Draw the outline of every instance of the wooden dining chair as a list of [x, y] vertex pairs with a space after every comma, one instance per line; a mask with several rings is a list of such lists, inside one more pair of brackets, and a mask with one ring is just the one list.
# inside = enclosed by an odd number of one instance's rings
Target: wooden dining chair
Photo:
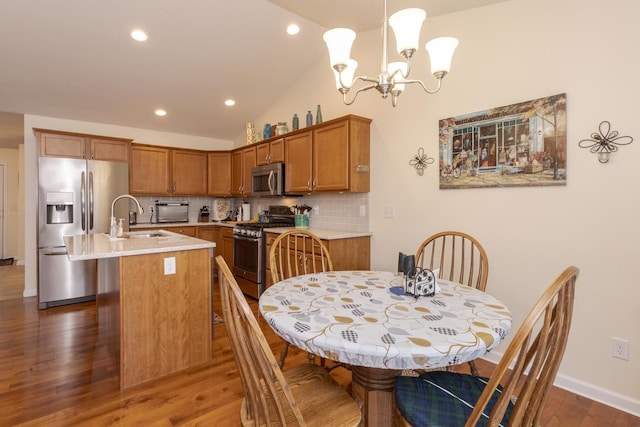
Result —
[[217, 256], [216, 261], [219, 267], [220, 277], [220, 288], [225, 324], [244, 391], [244, 398], [241, 404], [240, 417], [243, 426], [358, 426], [361, 420], [361, 413], [358, 405], [324, 368], [314, 364], [302, 364], [286, 371], [281, 370], [257, 321], [229, 268], [222, 256]]
[[[333, 265], [329, 251], [317, 235], [303, 229], [294, 229], [281, 234], [273, 241], [269, 255], [269, 261], [273, 284], [274, 283], [296, 276], [320, 272], [333, 271]], [[279, 366], [283, 367], [289, 348], [290, 343], [286, 341], [279, 360]], [[310, 363], [315, 363], [315, 355], [308, 353]]]
[[564, 270], [546, 290], [534, 306], [514, 336], [497, 366], [489, 378], [447, 371], [434, 371], [425, 373], [417, 377], [397, 376], [395, 389], [396, 407], [395, 425], [410, 425], [416, 427], [432, 425], [465, 426], [469, 427], [479, 425], [540, 426], [542, 413], [565, 350], [572, 318], [575, 284], [579, 271], [576, 267], [570, 266]]
[[[481, 244], [473, 237], [465, 233], [456, 231], [445, 231], [433, 235], [422, 242], [415, 255], [415, 263], [417, 267], [426, 268], [433, 270], [439, 269], [438, 277], [444, 279], [466, 285], [485, 292], [488, 275], [488, 259], [485, 251]], [[473, 375], [478, 375], [478, 370], [474, 361], [467, 362]]]

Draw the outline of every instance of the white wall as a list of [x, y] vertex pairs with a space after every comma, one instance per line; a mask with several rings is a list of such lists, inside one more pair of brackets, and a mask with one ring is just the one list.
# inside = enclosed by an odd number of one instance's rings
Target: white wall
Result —
[[[574, 0], [513, 0], [470, 11], [427, 19], [422, 41], [448, 34], [460, 40], [451, 71], [438, 95], [427, 95], [410, 86], [395, 109], [375, 91], [362, 94], [352, 107], [343, 106], [335, 88], [326, 52], [319, 52], [319, 63], [299, 80], [272, 108], [255, 121], [257, 129], [274, 119], [289, 121], [296, 111], [303, 121], [305, 111], [321, 103], [325, 121], [348, 113], [372, 117], [371, 215], [373, 268], [394, 270], [398, 251], [414, 251], [425, 237], [440, 230], [455, 229], [470, 233], [480, 240], [489, 254], [490, 270], [487, 291], [506, 303], [513, 313], [514, 325], [519, 325], [539, 295], [565, 267], [572, 264], [580, 267], [572, 329], [558, 384], [640, 415], [640, 290], [637, 267], [640, 203], [635, 197], [638, 178], [636, 159], [640, 158], [640, 128], [636, 105], [640, 92], [637, 80], [640, 70], [636, 29], [640, 3], [626, 0], [612, 0], [605, 3]], [[562, 187], [438, 190], [438, 167], [430, 166], [421, 178], [408, 163], [420, 147], [437, 160], [439, 119], [561, 93], [567, 93], [568, 184]], [[601, 165], [590, 151], [578, 148], [578, 141], [589, 137], [603, 120], [608, 120], [621, 135], [632, 135], [637, 141], [613, 154], [609, 163]], [[361, 63], [357, 74], [377, 75], [380, 58], [380, 31], [376, 30], [358, 35], [351, 55]], [[631, 359], [627, 361], [611, 358], [611, 336], [631, 340]], [[414, 60], [414, 78], [426, 79], [428, 63], [424, 51]], [[384, 219], [384, 206], [396, 206], [397, 218]]]
[[226, 150], [234, 147], [231, 141], [177, 134], [167, 133], [127, 127], [38, 116], [24, 115], [24, 126], [25, 144], [24, 151], [25, 179], [24, 189], [25, 199], [24, 203], [25, 209], [25, 240], [25, 284], [24, 297], [37, 296], [37, 248], [36, 244], [37, 222], [37, 199], [36, 168], [37, 162], [36, 141], [33, 128], [40, 128], [98, 135], [133, 139], [135, 143], [180, 147], [207, 150]]

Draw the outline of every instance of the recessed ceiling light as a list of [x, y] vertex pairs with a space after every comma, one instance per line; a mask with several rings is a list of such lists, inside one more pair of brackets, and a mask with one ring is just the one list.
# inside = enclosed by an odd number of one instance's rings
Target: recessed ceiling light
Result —
[[161, 109], [157, 109], [155, 112], [156, 115], [159, 116], [166, 116], [167, 114], [167, 112], [165, 110]]
[[299, 33], [300, 29], [298, 25], [294, 24], [290, 24], [287, 28], [287, 33], [290, 35], [295, 35]]
[[135, 30], [130, 33], [130, 34], [133, 39], [137, 41], [146, 41], [148, 37], [146, 33], [144, 31], [140, 30]]
[[232, 99], [229, 99], [225, 100], [225, 105], [228, 106], [233, 106], [235, 105], [235, 101]]

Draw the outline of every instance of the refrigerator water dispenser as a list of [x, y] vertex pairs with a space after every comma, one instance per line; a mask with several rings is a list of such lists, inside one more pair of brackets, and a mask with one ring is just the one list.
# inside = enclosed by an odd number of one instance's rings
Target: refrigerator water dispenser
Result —
[[46, 192], [46, 206], [47, 224], [64, 224], [73, 223], [73, 192]]

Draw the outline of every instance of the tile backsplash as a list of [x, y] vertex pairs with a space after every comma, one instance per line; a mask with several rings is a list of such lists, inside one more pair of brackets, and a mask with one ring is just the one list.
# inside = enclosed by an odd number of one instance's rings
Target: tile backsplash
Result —
[[[262, 211], [266, 210], [272, 205], [281, 205], [292, 206], [305, 204], [317, 209], [312, 210], [310, 216], [310, 228], [319, 228], [333, 230], [359, 232], [370, 232], [369, 217], [369, 193], [346, 193], [344, 194], [322, 194], [282, 198], [278, 197], [242, 198], [231, 199], [233, 210], [243, 202], [251, 203], [251, 218], [255, 217]], [[170, 200], [174, 201], [185, 200], [189, 201], [189, 221], [197, 222], [200, 209], [205, 205], [212, 208], [215, 198], [211, 197], [152, 197], [143, 196], [136, 197], [145, 210], [144, 214], [138, 216], [138, 223], [149, 223], [151, 219], [151, 208], [156, 200]], [[130, 200], [130, 210], [135, 210], [135, 204]]]

